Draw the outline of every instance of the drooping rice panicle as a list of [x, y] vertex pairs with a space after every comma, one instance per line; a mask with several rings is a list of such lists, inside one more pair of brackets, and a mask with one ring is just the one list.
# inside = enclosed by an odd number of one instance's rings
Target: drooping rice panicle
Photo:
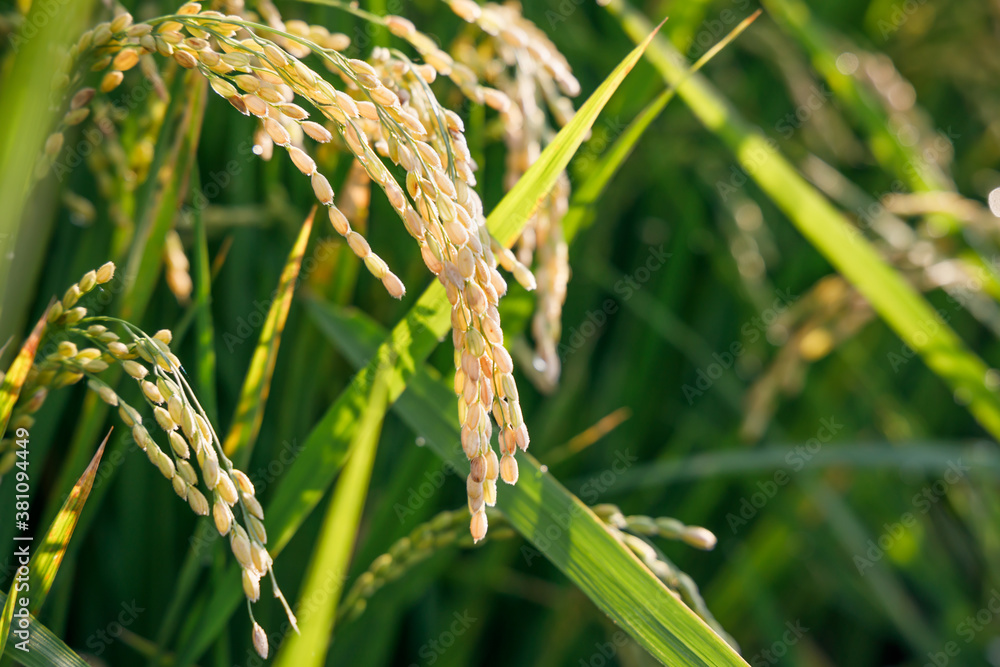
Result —
[[[359, 575], [345, 595], [342, 604], [338, 606], [338, 623], [342, 619], [357, 619], [365, 610], [369, 600], [386, 584], [404, 576], [418, 564], [435, 554], [452, 547], [468, 548], [476, 544], [469, 535], [459, 532], [464, 519], [461, 511], [444, 511], [416, 527], [407, 535], [394, 542], [387, 551], [374, 559], [366, 571]], [[659, 537], [681, 541], [697, 549], [710, 550], [716, 545], [716, 536], [703, 527], [686, 525], [672, 517], [625, 516], [616, 505], [602, 504], [592, 507], [593, 512], [607, 525], [608, 530], [645, 561], [650, 568], [668, 586], [681, 593], [694, 610], [715, 628], [721, 629], [703, 601], [693, 580], [667, 560], [653, 547], [638, 536]], [[515, 537], [516, 533], [500, 513], [490, 513], [496, 524], [489, 536], [491, 540]]]
[[[79, 300], [114, 278], [115, 266], [110, 262], [87, 274], [50, 307], [47, 316], [52, 351], [37, 359], [29, 373], [25, 390], [30, 399], [19, 404], [12, 423], [29, 429], [50, 391], [86, 380], [88, 388], [116, 411], [137, 445], [196, 515], [212, 516], [219, 535], [230, 538], [230, 547], [241, 568], [244, 592], [249, 603], [259, 600], [261, 577], [270, 576], [274, 596], [282, 602], [292, 627], [296, 627], [295, 617], [276, 582], [272, 559], [265, 546], [267, 542], [264, 513], [251, 480], [225, 456], [220, 440], [186, 379], [179, 359], [171, 350], [172, 333], [163, 329], [150, 336], [126, 321], [111, 317], [92, 315]], [[142, 402], [133, 406], [100, 377], [115, 363], [135, 382]], [[261, 645], [255, 623], [254, 646], [266, 657], [266, 639]], [[0, 454], [0, 461], [7, 462], [8, 456]], [[0, 474], [5, 471], [4, 463], [0, 463]]]
[[[478, 5], [470, 0], [443, 0], [462, 19], [478, 27], [489, 37], [483, 46], [460, 40], [456, 45], [457, 60], [467, 63], [473, 77], [481, 77], [509, 102], [500, 111], [504, 119], [504, 138], [507, 148], [505, 182], [511, 188], [535, 161], [555, 132], [549, 121], [549, 113], [559, 127], [572, 119], [573, 107], [569, 98], [578, 94], [580, 87], [565, 59], [542, 31], [524, 16], [516, 3]], [[561, 364], [557, 351], [561, 333], [561, 315], [569, 278], [568, 249], [562, 233], [561, 220], [568, 207], [570, 192], [568, 179], [565, 174], [526, 225], [518, 242], [517, 258], [523, 265], [535, 265], [538, 279], [538, 299], [531, 330], [535, 341], [534, 381], [542, 391], [554, 391], [561, 372]], [[505, 63], [506, 67], [497, 67], [497, 62]]]
[[[461, 118], [440, 104], [429, 85], [446, 68], [444, 55], [426, 57], [424, 64], [416, 64], [400, 53], [378, 48], [367, 62], [342, 55], [346, 39], [300, 21], [283, 22], [273, 6], [263, 5], [268, 26], [208, 9], [190, 1], [173, 14], [136, 25], [124, 15], [89, 32], [74, 48], [73, 60], [95, 59], [94, 70], [107, 69], [101, 89], [110, 91], [122, 83], [124, 73], [154, 52], [206, 77], [212, 89], [241, 113], [258, 119], [257, 147], [263, 155], [283, 147], [293, 165], [309, 179], [315, 196], [327, 209], [332, 226], [394, 298], [406, 293], [402, 283], [336, 205], [334, 190], [310, 153], [306, 142], [329, 143], [336, 139], [386, 195], [410, 235], [417, 241], [424, 263], [441, 282], [452, 305], [456, 375], [463, 448], [472, 465], [467, 484], [472, 536], [480, 540], [487, 528], [484, 507], [495, 503], [497, 478], [513, 484], [517, 478], [516, 450], [526, 448], [529, 441], [512, 373], [514, 364], [505, 348], [497, 304], [508, 286], [496, 268], [501, 264], [529, 289], [535, 286], [534, 276], [510, 251], [499, 246], [486, 230], [482, 204], [474, 188], [476, 166], [469, 153]], [[511, 107], [505, 94], [480, 85], [475, 96], [503, 112]], [[394, 32], [420, 44], [421, 36], [402, 19], [391, 17], [385, 20]], [[344, 84], [336, 86], [304, 62], [305, 57], [317, 57]], [[185, 450], [175, 436], [174, 455], [152, 455], [164, 470], [177, 469], [176, 452]], [[195, 453], [205, 457], [212, 481], [215, 477], [214, 449], [194, 446]], [[154, 385], [166, 401], [179, 393], [164, 380], [166, 389], [147, 380], [148, 399]], [[211, 503], [219, 527], [231, 521], [222, 505]], [[184, 293], [184, 261], [170, 270], [179, 280], [176, 291]], [[499, 428], [500, 457], [491, 446], [492, 417]], [[402, 183], [397, 181], [384, 159], [406, 172]], [[96, 94], [88, 91], [73, 105], [82, 110]], [[160, 404], [161, 425], [170, 423], [162, 415], [170, 409]], [[233, 548], [243, 543], [237, 530]]]

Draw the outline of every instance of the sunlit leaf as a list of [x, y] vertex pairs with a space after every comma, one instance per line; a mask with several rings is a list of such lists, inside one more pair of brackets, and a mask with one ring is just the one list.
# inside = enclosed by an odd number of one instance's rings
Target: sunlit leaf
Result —
[[15, 405], [32, 366], [40, 340], [46, 326], [46, 319], [44, 315], [40, 319], [3, 377], [0, 387], [0, 438], [4, 434]]
[[265, 320], [244, 381], [231, 427], [223, 445], [226, 453], [239, 468], [245, 466], [260, 428], [270, 389], [282, 336], [313, 224], [316, 208], [314, 207], [302, 226], [297, 239], [290, 252]]

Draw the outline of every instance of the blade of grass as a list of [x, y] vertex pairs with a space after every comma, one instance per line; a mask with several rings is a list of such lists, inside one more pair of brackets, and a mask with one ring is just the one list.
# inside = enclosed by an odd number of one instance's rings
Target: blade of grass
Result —
[[[704, 665], [743, 665], [747, 664], [695, 614], [675, 597], [623, 544], [616, 540], [589, 508], [551, 476], [531, 455], [520, 455], [520, 473], [517, 485], [503, 488], [498, 506], [514, 528], [538, 549], [522, 548], [522, 554], [529, 565], [542, 555], [574, 582], [596, 605], [625, 630], [652, 655], [665, 664]], [[449, 387], [422, 367], [411, 380], [409, 390], [396, 402], [394, 409], [413, 430], [424, 438], [434, 452], [457, 469], [467, 471], [468, 463], [459, 447], [460, 431], [451, 415], [456, 399]], [[366, 357], [356, 352], [375, 349], [379, 336], [362, 342], [356, 335], [372, 325], [366, 323], [363, 327], [349, 323], [351, 319], [366, 319], [361, 312], [344, 319], [339, 309], [309, 300], [310, 314], [331, 339], [353, 351], [352, 361], [360, 366]]]
[[31, 577], [30, 582], [31, 598], [30, 611], [35, 615], [40, 610], [54, 581], [84, 506], [90, 494], [98, 468], [111, 432], [108, 432], [89, 464], [70, 493], [35, 553], [31, 567]]
[[[54, 581], [84, 505], [90, 493], [99, 464], [109, 437], [109, 432], [67, 498], [42, 541], [38, 545], [29, 563], [25, 564], [29, 573], [26, 583], [19, 577], [13, 581], [0, 620], [0, 655], [4, 652], [12, 626], [15, 602], [21, 602], [17, 594], [23, 590], [28, 600], [27, 606], [21, 605], [22, 609], [32, 615], [36, 614], [43, 604]], [[30, 539], [23, 544], [30, 549]], [[26, 645], [30, 646], [30, 638]]]
[[[7, 50], [0, 78], [0, 201], [4, 202], [0, 216], [0, 340], [6, 340], [18, 332], [25, 321], [27, 305], [37, 275], [44, 263], [37, 259], [37, 250], [48, 238], [40, 229], [49, 225], [24, 215], [34, 180], [35, 161], [43, 155], [43, 147], [58, 109], [53, 107], [50, 84], [59, 68], [61, 50], [80, 34], [95, 2], [91, 0], [70, 3], [56, 11], [43, 3], [35, 3], [25, 18], [22, 28], [9, 36], [11, 49]], [[34, 35], [30, 40], [24, 34]]]
[[[926, 160], [917, 147], [903, 143], [897, 133], [891, 131], [891, 125], [886, 110], [861, 84], [854, 76], [840, 71], [835, 64], [840, 51], [834, 48], [827, 28], [814, 19], [807, 5], [799, 0], [763, 0], [771, 16], [805, 48], [814, 66], [859, 125], [868, 135], [868, 143], [873, 155], [886, 171], [893, 173], [906, 182], [913, 191], [925, 192], [954, 190], [954, 185], [933, 161]], [[951, 218], [946, 225], [951, 231], [961, 226], [961, 221]]]
[[5, 433], [9, 420], [29, 372], [33, 364], [39, 343], [46, 326], [46, 315], [42, 315], [16, 357], [4, 375], [0, 387], [0, 439]]
[[[880, 257], [871, 244], [817, 191], [804, 179], [759, 130], [750, 125], [730, 103], [700, 74], [679, 85], [678, 93], [702, 124], [717, 135], [733, 153], [745, 171], [786, 215], [813, 246], [865, 297], [880, 316], [910, 348], [919, 353], [928, 367], [947, 383], [982, 427], [994, 437], [1000, 439], [1000, 397], [985, 385], [987, 367], [913, 287]], [[655, 39], [646, 56], [668, 83], [679, 82], [684, 75], [683, 57], [665, 39]], [[611, 0], [607, 6], [620, 20], [626, 33], [636, 41], [647, 34], [651, 23], [643, 15], [620, 0]]]
[[314, 667], [324, 664], [334, 625], [338, 603], [347, 571], [369, 485], [381, 428], [387, 408], [386, 372], [383, 368], [376, 374], [368, 404], [357, 427], [350, 449], [352, 453], [338, 481], [313, 553], [300, 594], [300, 618], [301, 634], [289, 636], [275, 661], [276, 667]]
[[[494, 237], [504, 245], [512, 244], [580, 146], [604, 105], [620, 82], [634, 65], [633, 56], [637, 53], [633, 51], [580, 109], [573, 118], [546, 148], [543, 154], [525, 173], [515, 186], [501, 201], [489, 216], [490, 230]], [[666, 19], [657, 26], [651, 26], [644, 40], [639, 41], [639, 54], [643, 53]]]
[[[15, 659], [17, 663], [26, 667], [89, 667], [88, 663], [73, 651], [47, 628], [31, 616], [29, 621], [28, 630], [30, 634], [30, 651], [21, 651], [8, 644], [3, 654], [7, 658]], [[0, 602], [4, 602], [5, 609], [12, 598], [9, 598], [0, 590]]]
[[579, 232], [586, 219], [596, 217], [596, 213], [592, 208], [622, 165], [632, 153], [640, 138], [676, 95], [678, 85], [698, 71], [752, 24], [762, 13], [758, 10], [741, 22], [722, 39], [706, 52], [687, 70], [682, 80], [672, 84], [649, 103], [626, 128], [611, 147], [607, 149], [595, 166], [581, 183], [574, 188], [571, 206], [562, 222], [565, 236], [568, 242]]
[[224, 444], [224, 450], [238, 468], [244, 468], [249, 460], [253, 445], [259, 433], [274, 371], [283, 332], [288, 316], [303, 259], [311, 232], [316, 211], [315, 205], [302, 226], [297, 239], [290, 252], [272, 301], [240, 393], [235, 416]]
[[[369, 366], [360, 371], [308, 435], [298, 458], [288, 467], [267, 509], [268, 527], [272, 537], [269, 546], [275, 556], [280, 552], [318, 502], [346, 459], [355, 426], [364, 410], [366, 398], [371, 390], [374, 369], [390, 357], [396, 361], [388, 381], [388, 401], [392, 404], [402, 393], [409, 379], [450, 328], [450, 306], [440, 282], [434, 280], [383, 343]], [[492, 212], [487, 221], [489, 230], [509, 246], [528, 219], [527, 213], [548, 193], [572, 156], [569, 146], [578, 147], [617, 87], [639, 59], [655, 33], [651, 33], [648, 39], [638, 46], [622, 61], [560, 132], [564, 139], [547, 147], [538, 160], [503, 199], [515, 202]], [[207, 605], [198, 629], [179, 653], [176, 664], [182, 667], [191, 664], [206, 648], [238, 605], [242, 593], [237, 569], [232, 567]], [[510, 217], [510, 211], [521, 212], [518, 216]]]
[[198, 397], [212, 423], [218, 423], [217, 391], [216, 386], [216, 355], [214, 343], [214, 328], [212, 314], [212, 274], [209, 256], [207, 237], [200, 207], [194, 211], [195, 244], [194, 255], [196, 292], [194, 305], [196, 334]]

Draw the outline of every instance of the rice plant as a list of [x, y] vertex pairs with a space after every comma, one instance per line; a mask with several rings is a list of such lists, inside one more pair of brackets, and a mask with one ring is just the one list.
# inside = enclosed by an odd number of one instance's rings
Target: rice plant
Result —
[[683, 2], [282, 1], [119, 2], [16, 0], [0, 9], [0, 345], [0, 586], [0, 659], [5, 664], [548, 665], [995, 664], [990, 599], [997, 542], [994, 439], [1000, 435], [995, 227], [1000, 205], [989, 77], [962, 76], [961, 114], [947, 106], [953, 71], [997, 67], [987, 29], [996, 12], [967, 2], [959, 19], [932, 3]]

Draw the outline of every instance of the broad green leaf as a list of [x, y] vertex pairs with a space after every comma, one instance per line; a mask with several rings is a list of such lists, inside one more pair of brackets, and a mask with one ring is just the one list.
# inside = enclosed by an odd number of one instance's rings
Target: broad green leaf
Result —
[[382, 423], [387, 409], [385, 385], [386, 370], [379, 370], [376, 375], [368, 404], [357, 427], [349, 458], [338, 481], [313, 553], [300, 594], [304, 604], [300, 604], [299, 621], [302, 634], [289, 636], [275, 662], [278, 667], [318, 666], [324, 664], [336, 616], [337, 605], [342, 591], [368, 490]]
[[46, 327], [46, 315], [42, 315], [12, 363], [4, 375], [0, 384], [0, 439], [5, 434], [8, 423], [23, 386], [33, 363], [41, 337]]
[[[910, 348], [919, 353], [928, 367], [943, 379], [984, 429], [995, 438], [1000, 438], [1000, 396], [985, 384], [987, 367], [917, 291], [877, 253], [875, 249], [841, 213], [794, 169], [773, 143], [743, 118], [738, 111], [702, 76], [695, 75], [678, 87], [678, 93], [703, 125], [718, 136], [733, 153], [745, 171], [785, 214], [814, 247], [865, 297], [880, 316]], [[683, 58], [668, 41], [660, 38], [654, 41], [646, 56], [668, 83], [680, 82], [686, 69]], [[626, 32], [637, 41], [647, 34], [651, 24], [643, 15], [620, 0], [612, 0], [607, 7], [620, 18]]]
[[[518, 455], [520, 472], [517, 485], [499, 488], [497, 507], [535, 548], [525, 547], [520, 551], [529, 566], [543, 557], [553, 563], [596, 604], [652, 655], [666, 665], [743, 665], [747, 664], [693, 612], [659, 581], [624, 545], [614, 538], [597, 516], [530, 455]], [[460, 429], [452, 416], [456, 401], [453, 391], [442, 381], [421, 368], [412, 379], [408, 388], [393, 408], [438, 456], [460, 470], [468, 470], [468, 463], [460, 447]], [[342, 343], [356, 365], [361, 365], [376, 346], [380, 336], [362, 340], [357, 335], [371, 325], [358, 325], [351, 321], [367, 319], [361, 312], [346, 319], [339, 309], [309, 301], [314, 320], [338, 345]], [[632, 465], [627, 448], [613, 454], [611, 461], [625, 461], [626, 468]]]
[[22, 540], [15, 543], [18, 548], [25, 546], [32, 555], [28, 564], [29, 575], [26, 582], [17, 578], [13, 581], [0, 621], [0, 655], [4, 650], [10, 633], [16, 603], [21, 599], [19, 593], [22, 585], [28, 584], [24, 591], [28, 601], [28, 606], [20, 608], [33, 616], [41, 608], [54, 581], [83, 507], [89, 495], [110, 432], [98, 449], [93, 458], [64, 502], [62, 507], [43, 539], [36, 545], [33, 540]]
[[240, 393], [235, 416], [223, 446], [225, 452], [239, 468], [245, 467], [260, 429], [276, 363], [282, 335], [288, 316], [299, 273], [309, 240], [316, 211], [315, 205], [302, 226], [297, 239], [290, 252], [272, 301]]
[[[369, 365], [358, 373], [343, 393], [327, 411], [306, 439], [301, 453], [282, 478], [267, 509], [268, 529], [272, 537], [269, 546], [274, 556], [280, 552], [318, 502], [344, 462], [371, 389], [375, 370], [390, 359], [394, 360], [387, 382], [388, 402], [392, 403], [401, 395], [409, 380], [450, 328], [450, 306], [440, 282], [434, 280], [383, 343]], [[630, 53], [591, 96], [576, 114], [573, 121], [561, 130], [554, 143], [545, 149], [539, 159], [490, 215], [487, 221], [490, 232], [509, 246], [528, 219], [528, 214], [549, 191], [572, 157], [570, 146], [578, 147], [601, 110], [648, 45], [651, 36]], [[191, 665], [224, 626], [242, 597], [238, 569], [232, 567], [207, 604], [202, 622], [187, 645], [179, 653], [177, 665]]]
[[[8, 643], [2, 654], [7, 658], [12, 659], [25, 667], [90, 667], [87, 663], [48, 629], [31, 615], [28, 626], [30, 651], [25, 652], [15, 648], [15, 642], [19, 641], [16, 636], [14, 642]], [[5, 607], [11, 601], [4, 593], [0, 591], [0, 601], [4, 601]]]

